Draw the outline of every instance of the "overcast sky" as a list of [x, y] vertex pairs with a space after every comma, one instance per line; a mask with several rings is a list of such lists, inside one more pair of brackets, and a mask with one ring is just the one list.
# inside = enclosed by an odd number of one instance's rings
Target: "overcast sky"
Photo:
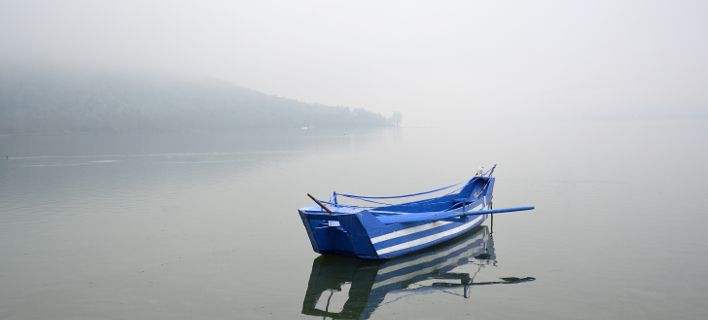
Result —
[[387, 115], [401, 110], [404, 126], [472, 124], [477, 121], [496, 121], [708, 117], [708, 1], [294, 1], [0, 1], [0, 59], [4, 62], [52, 63], [90, 68], [139, 68], [199, 74], [222, 79], [258, 91], [307, 102], [363, 108]]

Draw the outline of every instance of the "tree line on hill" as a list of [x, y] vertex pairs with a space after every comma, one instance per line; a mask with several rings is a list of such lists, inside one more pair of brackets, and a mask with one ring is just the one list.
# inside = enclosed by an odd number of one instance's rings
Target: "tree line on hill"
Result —
[[398, 111], [388, 118], [365, 110], [339, 106], [334, 107], [307, 103], [262, 93], [219, 80], [206, 78], [188, 78], [117, 75], [90, 75], [78, 73], [42, 70], [10, 69], [0, 69], [0, 134], [47, 134], [93, 132], [189, 131], [194, 130], [227, 130], [241, 128], [251, 128], [353, 126], [383, 126], [400, 124], [401, 115]]

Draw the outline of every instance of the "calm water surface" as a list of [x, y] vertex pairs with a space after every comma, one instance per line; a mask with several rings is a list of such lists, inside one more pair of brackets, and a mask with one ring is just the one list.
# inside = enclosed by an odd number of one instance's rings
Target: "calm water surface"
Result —
[[[705, 319], [708, 315], [708, 211], [708, 122], [558, 123], [475, 126], [471, 128], [422, 128], [267, 130], [209, 133], [30, 136], [0, 136], [0, 166], [0, 319], [303, 319], [344, 318], [355, 319], [454, 318], [547, 319], [626, 318], [645, 319]], [[383, 262], [317, 256], [311, 248], [296, 209], [310, 203], [306, 192], [325, 199], [333, 191], [367, 195], [391, 195], [420, 192], [469, 179], [479, 165], [489, 167], [497, 163], [494, 208], [534, 205], [537, 210], [499, 215], [455, 242], [414, 255]]]

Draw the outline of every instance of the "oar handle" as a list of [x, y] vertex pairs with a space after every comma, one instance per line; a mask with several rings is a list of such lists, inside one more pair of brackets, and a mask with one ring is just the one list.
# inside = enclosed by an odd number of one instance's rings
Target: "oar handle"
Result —
[[497, 164], [495, 164], [491, 170], [488, 176], [488, 177], [492, 177], [491, 176], [493, 172], [496, 167]]
[[532, 206], [528, 206], [526, 207], [507, 208], [503, 209], [493, 209], [487, 210], [471, 211], [464, 214], [469, 215], [475, 215], [492, 214], [501, 213], [512, 212], [521, 211], [532, 210], [536, 208]]
[[331, 214], [335, 214], [333, 212], [316, 199], [311, 195], [308, 192], [307, 195], [321, 207], [329, 213]]

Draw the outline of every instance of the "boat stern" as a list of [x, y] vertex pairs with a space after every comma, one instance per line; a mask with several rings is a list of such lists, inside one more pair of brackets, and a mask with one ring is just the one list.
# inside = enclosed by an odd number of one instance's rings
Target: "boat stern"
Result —
[[353, 256], [366, 259], [378, 259], [377, 253], [370, 239], [369, 232], [384, 225], [369, 213], [364, 211], [345, 213], [339, 213], [331, 214], [320, 212], [307, 210], [307, 207], [298, 210], [306, 230], [314, 251], [321, 254], [330, 254], [346, 256]]

